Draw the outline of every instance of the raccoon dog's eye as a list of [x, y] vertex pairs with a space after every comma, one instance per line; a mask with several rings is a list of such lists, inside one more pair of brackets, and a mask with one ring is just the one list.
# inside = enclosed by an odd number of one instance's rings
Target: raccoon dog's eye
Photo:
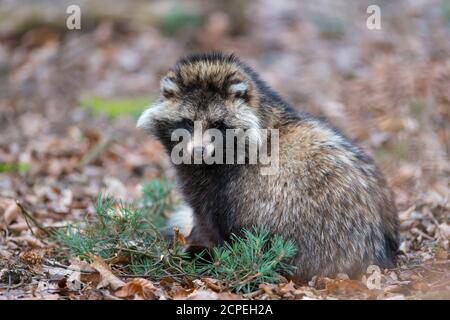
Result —
[[194, 123], [191, 119], [183, 118], [181, 122], [182, 126], [188, 128], [192, 128], [194, 127]]
[[219, 129], [219, 130], [222, 129], [226, 129], [226, 127], [225, 123], [221, 120], [217, 121], [216, 121], [212, 123], [210, 127], [212, 128]]

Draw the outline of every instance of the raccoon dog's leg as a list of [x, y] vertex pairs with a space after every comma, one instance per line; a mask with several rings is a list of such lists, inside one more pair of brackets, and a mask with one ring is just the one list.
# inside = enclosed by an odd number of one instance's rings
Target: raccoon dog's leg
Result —
[[174, 212], [169, 216], [166, 227], [162, 231], [163, 235], [167, 241], [172, 241], [174, 230], [177, 227], [184, 236], [189, 236], [192, 230], [193, 226], [193, 209], [187, 204], [183, 202], [182, 204], [175, 208]]
[[178, 228], [185, 237], [186, 235], [189, 246], [189, 251], [194, 252], [200, 251], [206, 247], [211, 247], [220, 242], [218, 230], [205, 220], [195, 216], [193, 209], [186, 203], [183, 203], [176, 208], [169, 218], [166, 228], [163, 230], [163, 234], [167, 241], [172, 241], [173, 239], [174, 228]]
[[219, 244], [223, 242], [219, 235], [218, 229], [211, 223], [206, 219], [194, 215], [194, 222], [192, 230], [187, 240], [190, 247], [189, 251], [193, 252], [197, 252], [202, 250], [205, 248], [210, 248]]
[[173, 228], [178, 228], [183, 235], [187, 236], [191, 233], [193, 225], [193, 210], [187, 203], [183, 203], [175, 208], [174, 212], [170, 216], [168, 220], [167, 227], [173, 230]]

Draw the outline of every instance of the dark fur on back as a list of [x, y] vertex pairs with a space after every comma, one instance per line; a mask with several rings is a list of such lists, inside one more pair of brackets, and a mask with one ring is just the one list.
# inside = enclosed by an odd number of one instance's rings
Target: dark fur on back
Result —
[[[292, 262], [297, 266], [296, 276], [301, 279], [309, 279], [314, 275], [333, 275], [340, 272], [356, 275], [366, 271], [368, 265], [375, 264], [384, 267], [391, 267], [398, 247], [398, 226], [395, 206], [390, 192], [383, 177], [370, 158], [356, 145], [324, 121], [309, 114], [296, 112], [259, 78], [255, 72], [232, 55], [212, 54], [195, 55], [181, 59], [167, 75], [162, 86], [161, 113], [155, 112], [143, 118], [140, 125], [160, 140], [169, 152], [174, 145], [170, 141], [170, 131], [183, 125], [183, 121], [201, 120], [209, 128], [218, 123], [225, 128], [248, 128], [253, 126], [278, 129], [280, 137], [280, 167], [275, 175], [262, 176], [257, 165], [176, 165], [181, 192], [194, 212], [194, 227], [188, 239], [192, 244], [212, 246], [227, 240], [232, 233], [240, 233], [243, 228], [260, 227], [295, 241], [298, 252]], [[238, 90], [229, 90], [238, 83]]]

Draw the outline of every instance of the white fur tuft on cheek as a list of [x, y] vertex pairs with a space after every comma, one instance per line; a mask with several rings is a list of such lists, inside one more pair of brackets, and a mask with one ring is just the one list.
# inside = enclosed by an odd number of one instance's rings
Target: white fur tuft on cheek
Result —
[[249, 142], [255, 144], [259, 146], [261, 145], [263, 141], [260, 130], [262, 130], [258, 128], [249, 128], [251, 129], [247, 129], [246, 134], [249, 139]]
[[260, 131], [261, 127], [260, 120], [258, 117], [250, 107], [242, 103], [238, 108], [236, 113], [236, 117], [240, 120], [242, 128], [246, 130], [246, 134], [250, 141], [251, 142], [256, 144], [261, 145], [262, 139]]
[[147, 130], [151, 128], [152, 126], [153, 121], [161, 116], [164, 112], [165, 107], [163, 103], [158, 103], [150, 106], [142, 113], [137, 122], [137, 128], [141, 128]]

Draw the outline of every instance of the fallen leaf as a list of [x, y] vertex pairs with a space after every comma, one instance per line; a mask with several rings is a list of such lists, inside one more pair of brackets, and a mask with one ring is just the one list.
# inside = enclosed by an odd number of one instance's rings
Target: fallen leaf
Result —
[[218, 300], [220, 299], [219, 295], [215, 292], [211, 290], [197, 290], [187, 296], [187, 300]]
[[69, 268], [77, 270], [81, 272], [86, 272], [90, 273], [95, 272], [97, 271], [88, 263], [84, 261], [79, 260], [79, 259], [73, 257], [69, 259], [70, 264], [69, 267]]
[[275, 294], [274, 290], [274, 286], [269, 284], [260, 284], [259, 287], [259, 289], [263, 290], [263, 292], [269, 296], [271, 298], [275, 298], [279, 297]]
[[12, 199], [0, 197], [0, 215], [4, 213], [7, 208], [11, 206], [10, 205], [14, 203], [14, 201]]
[[170, 289], [172, 298], [175, 300], [183, 300], [187, 299], [188, 296], [194, 292], [194, 289], [190, 288], [190, 289], [183, 288], [182, 286], [175, 284]]
[[137, 278], [127, 282], [125, 285], [115, 292], [115, 296], [122, 298], [126, 298], [143, 299], [151, 300], [155, 299], [155, 293], [154, 295], [155, 288], [152, 282], [142, 278]]
[[11, 224], [12, 222], [16, 220], [19, 215], [20, 211], [20, 209], [14, 201], [13, 203], [11, 203], [5, 211], [4, 214], [4, 220], [7, 226]]
[[405, 300], [405, 296], [400, 294], [399, 294], [397, 295], [396, 295], [385, 298], [385, 300]]
[[435, 252], [435, 258], [438, 260], [447, 260], [448, 258], [448, 252], [444, 248], [438, 247]]
[[443, 223], [439, 225], [439, 228], [440, 232], [445, 239], [450, 239], [450, 227], [447, 223]]
[[34, 248], [43, 248], [46, 246], [42, 241], [35, 237], [31, 235], [23, 235], [25, 236], [13, 237], [9, 238], [9, 240], [10, 240], [17, 243], [24, 243]]
[[217, 279], [207, 278], [202, 278], [201, 280], [205, 283], [207, 287], [217, 292], [219, 292], [221, 291], [221, 287], [220, 283]]
[[316, 285], [318, 289], [324, 289], [328, 295], [353, 295], [356, 293], [364, 293], [370, 296], [372, 293], [362, 282], [354, 280], [339, 280], [322, 277], [317, 279]]
[[186, 247], [187, 243], [187, 241], [185, 237], [180, 231], [178, 228], [175, 228], [174, 231], [174, 242], [178, 244], [182, 247]]
[[45, 294], [47, 295], [43, 295], [39, 298], [41, 299], [46, 300], [58, 300], [60, 299], [60, 295], [56, 294]]
[[6, 250], [0, 249], [0, 258], [7, 260], [10, 259], [13, 255], [12, 253]]
[[97, 289], [99, 289], [108, 286], [113, 290], [117, 290], [125, 285], [125, 283], [113, 274], [110, 268], [101, 258], [97, 256], [91, 255], [90, 257], [92, 260], [91, 266], [99, 272], [101, 276], [101, 280], [97, 287]]

